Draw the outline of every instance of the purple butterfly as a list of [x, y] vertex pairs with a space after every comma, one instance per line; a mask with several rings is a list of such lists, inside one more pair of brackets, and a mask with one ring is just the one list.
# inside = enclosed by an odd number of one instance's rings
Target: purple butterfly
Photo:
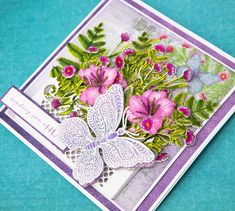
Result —
[[198, 93], [203, 89], [203, 85], [207, 85], [208, 86], [220, 81], [220, 80], [219, 76], [212, 73], [203, 73], [200, 71], [201, 59], [199, 55], [197, 54], [196, 54], [188, 61], [186, 62], [187, 66], [181, 66], [177, 68], [176, 72], [177, 76], [179, 76], [183, 75], [184, 78], [187, 82], [188, 80], [188, 89], [193, 95]]

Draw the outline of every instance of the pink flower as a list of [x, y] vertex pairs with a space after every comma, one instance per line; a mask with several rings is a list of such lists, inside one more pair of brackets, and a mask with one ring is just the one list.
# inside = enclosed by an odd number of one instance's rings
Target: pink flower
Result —
[[179, 112], [183, 113], [184, 116], [188, 118], [191, 114], [191, 112], [189, 108], [185, 106], [179, 106], [178, 109]]
[[152, 64], [152, 62], [150, 58], [146, 58], [147, 65], [148, 64]]
[[125, 89], [127, 86], [127, 81], [125, 80], [120, 72], [117, 72], [117, 75], [115, 79], [114, 84], [118, 84], [123, 85], [121, 86]]
[[208, 100], [207, 99], [206, 95], [203, 93], [199, 93], [198, 96], [198, 98], [204, 101]]
[[51, 106], [53, 109], [57, 109], [61, 104], [58, 98], [54, 98], [51, 102]]
[[137, 122], [140, 124], [143, 129], [151, 134], [156, 134], [159, 129], [161, 128], [162, 124], [162, 122], [165, 116], [170, 116], [172, 113], [174, 109], [175, 105], [176, 104], [167, 97], [167, 93], [164, 91], [158, 91], [160, 92], [154, 91], [149, 90], [145, 92], [144, 92], [142, 96], [133, 96], [130, 98], [129, 105], [128, 118], [132, 123]]
[[129, 49], [124, 49], [123, 53], [122, 54], [124, 57], [128, 55], [133, 55], [135, 53], [134, 49], [128, 48]]
[[167, 45], [166, 51], [167, 53], [171, 53], [174, 52], [174, 46], [170, 45], [168, 47]]
[[77, 115], [79, 114], [75, 111], [74, 111], [70, 113], [70, 116], [71, 118], [79, 116]]
[[158, 52], [165, 53], [166, 51], [166, 49], [164, 45], [160, 44], [156, 44], [154, 47], [154, 49]]
[[130, 37], [130, 35], [126, 32], [125, 32], [121, 34], [121, 40], [122, 42], [126, 42], [129, 41]]
[[162, 35], [160, 35], [159, 39], [162, 40], [169, 38], [168, 37], [168, 35], [164, 34]]
[[90, 105], [94, 105], [96, 98], [100, 95], [104, 93], [105, 93], [109, 86], [113, 85], [111, 84], [119, 83], [123, 82], [124, 78], [123, 80], [118, 80], [117, 82], [117, 77], [123, 77], [118, 75], [120, 74], [121, 75], [115, 68], [99, 67], [92, 65], [87, 69], [81, 69], [78, 74], [78, 76], [82, 78], [88, 86], [88, 88], [83, 91], [80, 96], [80, 100]]
[[124, 66], [124, 60], [122, 56], [123, 55], [120, 55], [115, 58], [115, 63], [117, 68], [122, 69]]
[[100, 56], [100, 61], [102, 62], [102, 66], [105, 67], [106, 67], [109, 62], [109, 59], [108, 58], [104, 56]]
[[154, 63], [154, 68], [157, 73], [161, 72], [161, 66], [160, 65], [156, 63], [155, 65]]
[[226, 71], [222, 71], [224, 72], [221, 72], [218, 74], [221, 80], [223, 81], [227, 81], [229, 77], [229, 73]]
[[71, 65], [67, 66], [65, 66], [62, 71], [62, 75], [66, 78], [70, 78], [74, 76], [76, 69]]
[[166, 161], [169, 157], [168, 153], [162, 152], [164, 153], [159, 154], [156, 158], [156, 162], [161, 162]]
[[92, 53], [97, 53], [98, 52], [98, 48], [94, 46], [90, 46], [90, 48], [89, 46], [87, 50]]
[[194, 131], [188, 130], [186, 134], [187, 136], [186, 140], [185, 141], [186, 144], [189, 145], [193, 145], [195, 141], [195, 138], [193, 132]]
[[190, 70], [185, 70], [183, 73], [183, 77], [185, 81], [190, 81], [192, 78], [192, 73], [194, 73]]
[[191, 48], [191, 47], [188, 43], [184, 42], [182, 45], [182, 47], [187, 48]]
[[168, 75], [171, 76], [174, 74], [175, 74], [175, 69], [176, 69], [174, 65], [172, 63], [168, 63], [166, 66], [168, 70]]
[[144, 130], [149, 132], [149, 130], [150, 132], [153, 126], [153, 122], [152, 118], [148, 117], [149, 118], [144, 119], [141, 124]]

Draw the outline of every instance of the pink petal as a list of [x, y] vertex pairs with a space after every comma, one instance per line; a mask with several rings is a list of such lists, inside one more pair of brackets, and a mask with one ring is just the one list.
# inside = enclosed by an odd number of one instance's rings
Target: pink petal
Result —
[[193, 131], [189, 130], [187, 132], [187, 137], [186, 141], [185, 141], [187, 145], [193, 145], [195, 141], [195, 137], [194, 136]]
[[115, 79], [114, 84], [118, 84], [123, 85], [121, 86], [125, 89], [127, 86], [127, 81], [124, 79], [123, 78], [122, 74], [118, 71], [117, 70], [117, 75]]
[[152, 128], [150, 132], [150, 134], [156, 134], [157, 132], [162, 126], [163, 121], [162, 118], [152, 116], [153, 124]]
[[128, 110], [127, 112], [128, 120], [133, 123], [137, 122], [138, 121], [137, 117]]
[[167, 93], [164, 91], [154, 91], [148, 90], [144, 92], [142, 96], [143, 96], [149, 99], [149, 101], [157, 101], [162, 98], [166, 98], [167, 97]]
[[163, 98], [159, 100], [155, 103], [159, 105], [160, 105], [160, 106], [156, 113], [155, 114], [156, 116], [160, 116], [162, 117], [166, 116], [170, 116], [174, 110], [175, 106], [175, 103], [169, 99], [167, 98]]
[[97, 71], [99, 68], [97, 66], [91, 65], [90, 68], [86, 69], [82, 69], [78, 72], [78, 76], [82, 78], [84, 80], [89, 84], [91, 84], [91, 79], [94, 79], [93, 75], [96, 75]]
[[159, 154], [156, 158], [156, 162], [161, 162], [166, 161], [169, 157], [168, 153], [162, 152], [164, 153]]
[[185, 106], [180, 106], [178, 107], [178, 111], [179, 111], [184, 114], [185, 117], [189, 117], [191, 114], [191, 112], [189, 108]]
[[110, 68], [106, 68], [102, 69], [102, 70], [104, 74], [103, 78], [106, 80], [104, 82], [103, 85], [108, 86], [112, 85], [114, 83], [118, 73], [116, 69]]
[[146, 97], [140, 96], [133, 96], [130, 98], [129, 105], [129, 110], [134, 116], [138, 118], [142, 118], [148, 115], [149, 113], [149, 102]]
[[81, 93], [80, 98], [81, 101], [90, 105], [94, 105], [95, 102], [98, 96], [99, 96], [103, 93], [100, 93], [100, 87], [89, 87]]

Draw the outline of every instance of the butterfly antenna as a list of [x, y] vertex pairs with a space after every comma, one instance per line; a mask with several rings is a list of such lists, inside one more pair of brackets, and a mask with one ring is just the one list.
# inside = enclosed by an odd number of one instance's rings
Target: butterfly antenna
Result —
[[130, 137], [136, 140], [145, 140], [145, 138], [137, 138], [136, 136], [140, 135], [138, 134], [134, 134], [128, 131], [126, 131], [126, 134]]
[[127, 121], [128, 115], [126, 115], [127, 112], [129, 108], [129, 105], [128, 108], [127, 106], [123, 112], [122, 118], [122, 122], [123, 128], [126, 128], [127, 124]]

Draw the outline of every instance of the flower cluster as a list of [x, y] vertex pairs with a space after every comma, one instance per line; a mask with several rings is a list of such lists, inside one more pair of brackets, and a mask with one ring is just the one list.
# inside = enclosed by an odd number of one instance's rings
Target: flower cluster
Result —
[[[52, 109], [57, 109], [62, 106], [66, 109], [60, 115], [66, 115], [71, 118], [76, 117], [80, 117], [86, 120], [87, 108], [93, 106], [98, 96], [103, 94], [114, 84], [119, 84], [123, 87], [125, 100], [125, 108], [128, 121], [126, 126], [128, 131], [136, 137], [140, 138], [145, 145], [158, 154], [155, 161], [160, 162], [166, 160], [168, 155], [164, 148], [169, 144], [174, 144], [180, 147], [184, 145], [193, 145], [195, 138], [194, 131], [199, 127], [204, 120], [209, 118], [209, 114], [213, 112], [216, 104], [209, 101], [203, 93], [197, 93], [199, 97], [195, 97], [193, 93], [189, 94], [190, 90], [189, 85], [199, 74], [200, 63], [197, 67], [198, 73], [193, 68], [190, 61], [185, 61], [184, 66], [180, 66], [173, 58], [177, 58], [177, 48], [183, 49], [182, 52], [190, 51], [191, 46], [185, 42], [176, 47], [165, 40], [169, 39], [167, 35], [162, 35], [155, 39], [150, 39], [147, 33], [142, 33], [137, 40], [132, 40], [130, 34], [126, 32], [121, 34], [119, 42], [114, 50], [110, 51], [105, 48], [103, 29], [103, 23], [87, 31], [87, 35], [79, 35], [79, 40], [82, 47], [77, 46], [72, 43], [67, 43], [68, 50], [75, 58], [73, 61], [66, 58], [59, 58], [59, 66], [53, 67], [50, 75], [58, 80], [59, 87], [53, 92], [53, 96], [50, 96]], [[215, 79], [219, 78], [223, 81], [227, 80], [228, 76], [228, 72], [221, 72]], [[201, 64], [198, 54], [191, 59], [197, 59]]]

